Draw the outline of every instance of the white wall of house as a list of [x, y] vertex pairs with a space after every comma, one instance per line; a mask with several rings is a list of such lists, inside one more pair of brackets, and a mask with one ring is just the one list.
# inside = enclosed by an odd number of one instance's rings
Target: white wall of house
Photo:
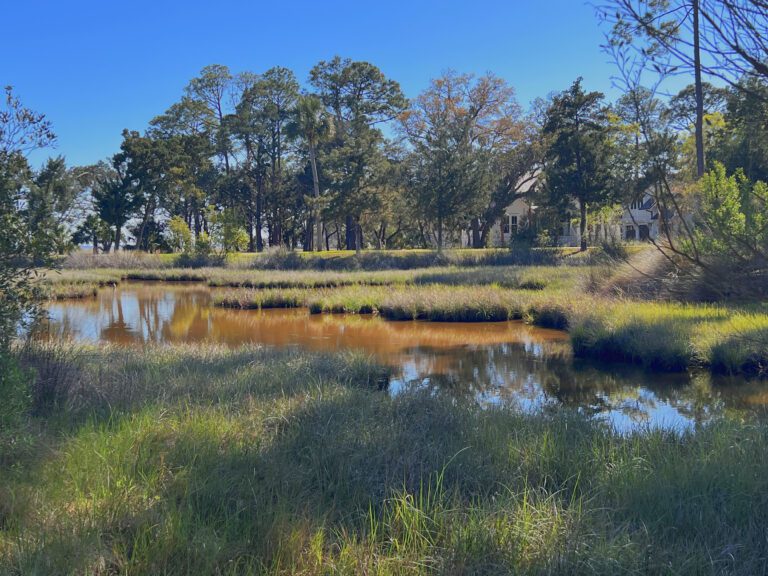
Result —
[[[488, 241], [488, 247], [505, 247], [509, 246], [511, 237], [528, 224], [531, 213], [531, 207], [524, 199], [518, 198], [510, 205], [505, 210], [504, 214], [501, 218], [492, 228], [489, 234]], [[462, 235], [462, 241], [463, 247], [471, 247], [471, 234], [466, 233]]]
[[622, 239], [626, 241], [656, 239], [659, 233], [659, 212], [652, 196], [645, 194], [643, 198], [632, 202], [630, 205], [626, 206], [621, 218]]

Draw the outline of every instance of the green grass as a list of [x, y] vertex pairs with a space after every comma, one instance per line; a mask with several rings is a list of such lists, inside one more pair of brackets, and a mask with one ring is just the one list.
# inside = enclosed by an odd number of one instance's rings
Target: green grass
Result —
[[16, 441], [0, 447], [0, 573], [17, 574], [510, 574], [762, 574], [768, 554], [764, 520], [768, 511], [768, 426], [723, 420], [687, 434], [649, 430], [622, 436], [576, 412], [562, 411], [526, 415], [504, 405], [481, 408], [473, 402], [413, 390], [393, 397], [379, 391], [383, 370], [358, 356], [324, 356], [291, 351], [197, 347], [151, 347], [129, 350], [108, 347], [31, 352], [26, 363], [65, 382], [67, 392], [59, 406], [15, 429]]
[[706, 366], [718, 373], [768, 376], [768, 314], [713, 305], [700, 305], [627, 301], [607, 302], [593, 300], [574, 309], [568, 321], [575, 354], [606, 360], [629, 361], [664, 370], [684, 370], [692, 366]]

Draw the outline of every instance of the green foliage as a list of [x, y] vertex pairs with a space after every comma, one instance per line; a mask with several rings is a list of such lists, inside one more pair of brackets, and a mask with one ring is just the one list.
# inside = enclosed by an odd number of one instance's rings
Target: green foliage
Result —
[[[750, 182], [740, 169], [729, 177], [724, 166], [716, 162], [711, 170], [702, 177], [697, 188], [698, 195], [697, 226], [692, 239], [684, 245], [684, 250], [699, 259], [704, 270], [703, 274], [710, 284], [722, 284], [721, 288], [735, 294], [768, 295], [768, 186], [762, 182]], [[734, 290], [728, 290], [727, 285], [735, 283]]]
[[177, 252], [190, 253], [193, 247], [191, 231], [185, 220], [178, 215], [173, 217], [169, 220], [166, 232], [167, 240], [172, 249]]
[[[0, 355], [6, 353], [12, 339], [16, 337], [19, 324], [34, 311], [37, 295], [34, 283], [33, 265], [49, 263], [52, 249], [51, 237], [37, 228], [36, 216], [41, 216], [39, 223], [45, 227], [51, 221], [42, 217], [50, 207], [50, 203], [33, 201], [33, 195], [41, 191], [41, 187], [47, 179], [45, 169], [41, 174], [38, 182], [34, 182], [34, 176], [23, 153], [50, 145], [55, 138], [44, 116], [25, 108], [13, 94], [11, 87], [6, 87], [4, 100], [0, 106]], [[30, 205], [40, 209], [31, 211]]]
[[736, 87], [730, 90], [727, 97], [727, 107], [724, 114], [724, 125], [717, 130], [709, 154], [712, 159], [723, 163], [728, 173], [733, 173], [741, 167], [747, 178], [753, 181], [768, 181], [768, 135], [766, 135], [765, 127], [768, 120], [768, 80], [746, 77], [739, 82]]
[[242, 219], [239, 213], [232, 209], [225, 209], [221, 212], [209, 211], [208, 218], [211, 242], [213, 246], [217, 247], [225, 254], [244, 250], [248, 244], [248, 236], [242, 224]]
[[213, 244], [211, 238], [207, 232], [203, 231], [196, 236], [194, 248], [196, 256], [204, 257], [210, 255], [213, 249]]
[[611, 142], [607, 111], [603, 103], [604, 94], [597, 92], [584, 92], [579, 78], [570, 88], [555, 97], [547, 111], [543, 134], [550, 140], [545, 155], [546, 186], [552, 203], [565, 211], [570, 207], [572, 201], [578, 202], [580, 213], [580, 230], [582, 250], [587, 247], [587, 218], [589, 209], [603, 206], [611, 201]]

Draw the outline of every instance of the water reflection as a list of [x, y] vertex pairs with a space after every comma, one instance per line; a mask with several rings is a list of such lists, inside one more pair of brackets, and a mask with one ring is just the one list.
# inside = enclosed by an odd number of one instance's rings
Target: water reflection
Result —
[[213, 342], [231, 345], [254, 343], [278, 347], [295, 346], [316, 351], [361, 350], [392, 367], [391, 394], [413, 386], [479, 399], [483, 403], [512, 402], [527, 410], [544, 409], [565, 405], [606, 420], [625, 431], [643, 425], [683, 428], [693, 427], [727, 411], [743, 415], [765, 412], [768, 401], [768, 387], [758, 382], [714, 380], [707, 374], [655, 375], [634, 367], [590, 363], [573, 359], [565, 333], [530, 327], [518, 322], [449, 324], [420, 322], [388, 322], [375, 317], [330, 315], [314, 316], [302, 310], [236, 311], [211, 307], [211, 291], [202, 285], [128, 284], [117, 288], [102, 290], [94, 300], [51, 303], [49, 329], [54, 336], [68, 336], [78, 340], [111, 342], [126, 345], [153, 342]]

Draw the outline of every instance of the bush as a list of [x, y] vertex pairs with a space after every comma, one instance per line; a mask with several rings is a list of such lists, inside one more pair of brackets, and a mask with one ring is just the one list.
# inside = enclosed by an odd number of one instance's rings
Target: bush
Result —
[[173, 250], [184, 253], [190, 252], [192, 248], [192, 236], [189, 227], [184, 219], [179, 216], [175, 216], [169, 221], [166, 233], [168, 243]]

